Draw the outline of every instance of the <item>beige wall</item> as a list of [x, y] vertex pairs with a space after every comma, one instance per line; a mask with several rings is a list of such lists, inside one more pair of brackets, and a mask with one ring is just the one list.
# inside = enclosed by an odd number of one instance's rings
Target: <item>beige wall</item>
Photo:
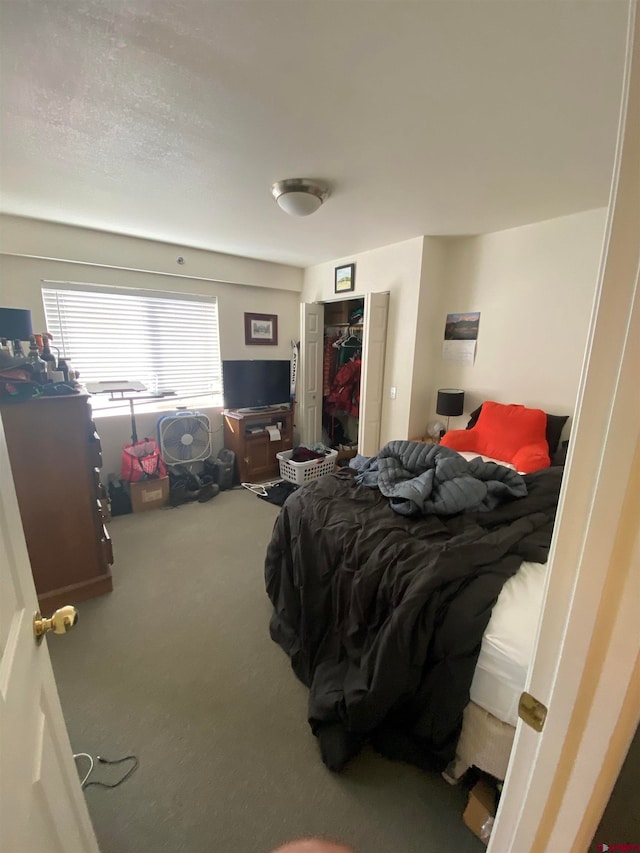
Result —
[[[573, 413], [604, 233], [605, 209], [601, 209], [488, 235], [465, 238], [417, 238], [301, 270], [292, 267], [16, 217], [1, 217], [0, 305], [32, 308], [36, 327], [45, 328], [40, 295], [41, 279], [124, 285], [155, 290], [215, 295], [219, 298], [222, 358], [265, 357], [265, 348], [244, 346], [243, 314], [246, 310], [279, 315], [279, 346], [269, 349], [269, 357], [289, 358], [291, 339], [299, 339], [299, 301], [326, 301], [334, 299], [334, 269], [339, 263], [356, 262], [356, 296], [375, 291], [389, 291], [390, 301], [381, 434], [381, 442], [423, 434], [427, 422], [434, 418], [437, 387], [452, 386], [464, 388], [466, 413], [487, 398], [538, 406], [555, 413]], [[482, 312], [475, 365], [453, 366], [442, 362], [441, 349], [446, 313], [476, 310]], [[130, 431], [128, 423], [116, 418], [103, 429], [110, 437], [105, 448], [107, 458], [115, 460]], [[219, 414], [212, 412], [214, 430], [219, 426]], [[465, 416], [450, 424], [465, 426]], [[397, 389], [396, 400], [390, 398], [391, 386]], [[177, 256], [185, 257], [185, 265], [177, 265]]]
[[[306, 302], [320, 302], [335, 299], [334, 286], [334, 269], [341, 263], [356, 262], [355, 291], [347, 295], [356, 297], [371, 292], [390, 292], [381, 431], [381, 445], [392, 439], [407, 438], [410, 413], [417, 317], [420, 294], [420, 281], [423, 245], [423, 237], [413, 239], [305, 269], [302, 298]], [[393, 385], [397, 388], [396, 400], [390, 399], [390, 389]]]
[[[485, 399], [526, 404], [542, 408], [551, 413], [571, 415], [574, 410], [595, 292], [604, 234], [606, 209], [599, 209], [483, 236], [447, 240], [446, 267], [437, 320], [438, 347], [441, 348], [446, 314], [452, 312], [481, 311], [475, 364], [461, 366], [445, 363], [439, 358], [431, 391], [431, 417], [435, 417], [435, 400], [437, 387], [458, 387], [465, 390], [465, 413], [470, 412]], [[451, 428], [466, 426], [465, 416], [451, 421]]]
[[[451, 420], [451, 428], [466, 426], [467, 414], [485, 399], [522, 403], [558, 414], [573, 414], [594, 296], [604, 232], [605, 208], [477, 237], [451, 238], [418, 238], [305, 269], [303, 301], [326, 301], [334, 298], [333, 273], [338, 263], [356, 262], [356, 295], [374, 291], [390, 291], [390, 302], [382, 418], [381, 442], [424, 434], [426, 424], [435, 417], [436, 392], [439, 387], [459, 387], [465, 390], [465, 416]], [[469, 367], [444, 363], [441, 354], [446, 313], [480, 310], [481, 316], [475, 363]], [[390, 400], [390, 387], [397, 387], [397, 399]]]
[[[69, 281], [131, 287], [156, 291], [217, 296], [219, 304], [221, 355], [223, 359], [264, 358], [290, 359], [291, 340], [299, 338], [299, 304], [302, 285], [302, 269], [176, 246], [159, 242], [3, 215], [0, 219], [0, 306], [31, 308], [35, 329], [45, 329], [41, 292], [42, 280]], [[129, 417], [99, 418], [106, 473], [118, 471], [121, 446], [128, 442], [131, 431]], [[244, 346], [244, 312], [268, 313], [278, 315], [278, 347]], [[154, 434], [159, 413], [138, 416], [138, 435]], [[212, 420], [215, 448], [222, 446], [220, 411], [206, 409]], [[196, 332], [192, 341], [186, 342], [178, 354], [180, 358], [198, 357]], [[182, 266], [176, 262], [179, 255], [186, 261]]]
[[[298, 338], [298, 313], [299, 293], [302, 287], [302, 269], [130, 237], [17, 217], [0, 216], [0, 305], [31, 308], [36, 328], [44, 328], [44, 316], [40, 291], [42, 280], [83, 282], [171, 292], [217, 296], [220, 304], [220, 344], [223, 358], [265, 357], [265, 347], [245, 347], [243, 317], [244, 311], [278, 314], [279, 346], [269, 349], [269, 358], [289, 358], [291, 338]], [[177, 257], [184, 257], [184, 265], [177, 264]]]
[[[262, 287], [299, 291], [302, 284], [302, 272], [300, 268], [232, 255], [203, 250], [170, 243], [23, 217], [0, 214], [0, 248], [2, 252], [42, 257], [138, 270], [146, 270], [222, 282], [246, 284]], [[183, 265], [176, 263], [179, 255], [185, 260]]]
[[419, 305], [417, 313], [416, 336], [408, 437], [419, 437], [425, 434], [427, 423], [431, 420], [432, 388], [440, 362], [442, 329], [440, 321], [439, 305], [446, 285], [445, 274], [450, 241], [445, 238], [426, 238], [424, 239], [421, 271]]

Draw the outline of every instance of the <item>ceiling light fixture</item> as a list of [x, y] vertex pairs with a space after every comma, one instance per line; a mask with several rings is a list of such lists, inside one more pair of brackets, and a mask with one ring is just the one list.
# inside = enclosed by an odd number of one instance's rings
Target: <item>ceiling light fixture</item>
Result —
[[316, 211], [329, 196], [329, 188], [308, 178], [294, 178], [278, 181], [272, 185], [272, 193], [280, 208], [290, 215], [295, 216], [307, 216]]

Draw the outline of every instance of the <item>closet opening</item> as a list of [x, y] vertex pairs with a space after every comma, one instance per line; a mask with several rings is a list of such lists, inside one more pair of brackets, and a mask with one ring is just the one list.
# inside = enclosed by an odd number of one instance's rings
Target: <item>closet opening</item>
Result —
[[324, 304], [324, 328], [322, 410], [322, 439], [324, 444], [338, 450], [340, 459], [349, 459], [358, 451], [364, 323], [364, 298], [355, 298]]

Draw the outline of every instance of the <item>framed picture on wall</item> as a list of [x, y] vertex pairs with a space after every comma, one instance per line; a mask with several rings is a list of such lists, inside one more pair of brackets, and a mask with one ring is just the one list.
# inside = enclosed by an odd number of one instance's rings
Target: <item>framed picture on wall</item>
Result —
[[354, 290], [355, 284], [355, 263], [352, 263], [335, 268], [335, 293], [340, 293]]
[[253, 313], [244, 313], [245, 337], [245, 345], [277, 345], [278, 342], [277, 315], [273, 315]]

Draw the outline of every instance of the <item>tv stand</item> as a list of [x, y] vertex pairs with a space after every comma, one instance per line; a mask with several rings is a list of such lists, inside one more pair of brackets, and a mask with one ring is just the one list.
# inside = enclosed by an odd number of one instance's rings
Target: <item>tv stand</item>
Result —
[[[234, 451], [236, 458], [237, 471], [241, 482], [258, 482], [279, 478], [279, 462], [276, 457], [277, 453], [293, 449], [293, 411], [289, 409], [272, 409], [268, 407], [262, 411], [224, 410], [223, 415], [225, 447]], [[280, 439], [273, 440], [268, 427], [275, 427], [279, 429]]]

